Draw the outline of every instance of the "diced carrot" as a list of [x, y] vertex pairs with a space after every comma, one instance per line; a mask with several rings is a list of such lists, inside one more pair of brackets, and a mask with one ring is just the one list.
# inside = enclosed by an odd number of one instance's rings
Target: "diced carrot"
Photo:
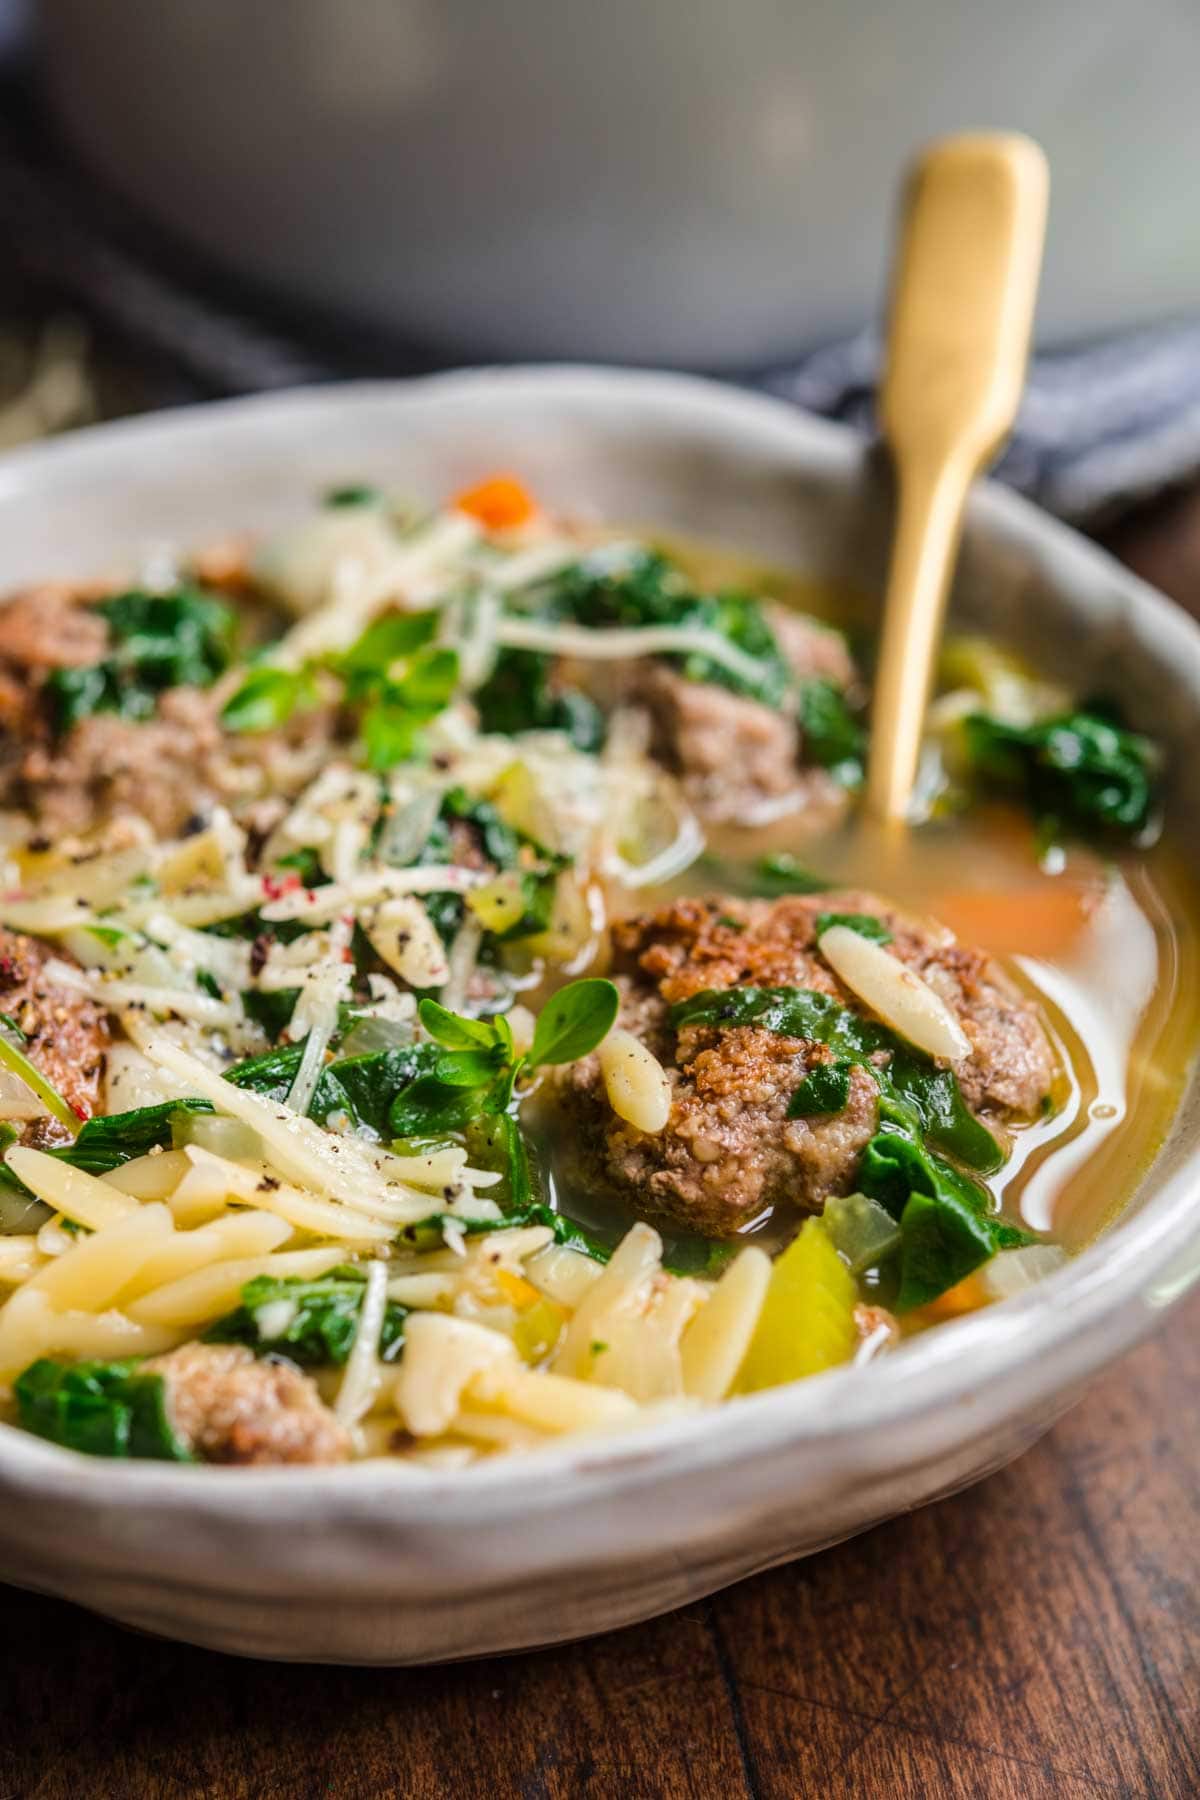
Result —
[[523, 1308], [536, 1304], [540, 1298], [538, 1290], [522, 1277], [501, 1267], [495, 1270], [494, 1277], [496, 1285], [514, 1305]]
[[929, 1322], [943, 1321], [971, 1313], [986, 1304], [987, 1296], [977, 1274], [973, 1273], [921, 1309], [918, 1316]]
[[529, 522], [538, 512], [537, 504], [524, 486], [514, 475], [497, 474], [458, 494], [451, 503], [454, 508], [474, 518], [488, 531], [500, 531], [513, 529]]
[[939, 897], [929, 909], [963, 941], [996, 953], [1018, 953], [1052, 958], [1069, 950], [1084, 930], [1100, 896], [1092, 887], [1060, 878], [1017, 890], [951, 892]]

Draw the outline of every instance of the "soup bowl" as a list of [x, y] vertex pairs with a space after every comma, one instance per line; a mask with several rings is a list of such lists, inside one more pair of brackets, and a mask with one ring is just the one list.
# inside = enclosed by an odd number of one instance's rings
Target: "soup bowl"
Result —
[[[385, 1664], [430, 1661], [532, 1647], [627, 1624], [683, 1604], [749, 1574], [806, 1554], [978, 1479], [1017, 1454], [1200, 1277], [1200, 1111], [1189, 1083], [1172, 1129], [1119, 1221], [1094, 1245], [1027, 1293], [919, 1336], [876, 1364], [833, 1371], [663, 1425], [440, 1474], [382, 1460], [329, 1469], [243, 1470], [90, 1460], [0, 1425], [0, 1578], [70, 1598], [139, 1628], [258, 1657]], [[333, 388], [216, 406], [99, 428], [0, 462], [0, 590], [45, 577], [97, 574], [164, 540], [197, 543], [239, 527], [270, 530], [302, 514], [316, 492], [354, 479], [434, 498], [501, 467], [518, 470], [551, 508], [720, 541], [768, 562], [878, 594], [892, 509], [885, 471], [857, 437], [773, 402], [686, 377], [557, 367], [464, 373], [407, 384]], [[1184, 839], [1200, 811], [1200, 773], [1186, 752], [1200, 729], [1200, 629], [1097, 549], [1010, 494], [986, 484], [974, 495], [953, 605], [957, 623], [983, 625], [1080, 689], [1116, 687], [1131, 714], [1175, 750], [1172, 814]]]

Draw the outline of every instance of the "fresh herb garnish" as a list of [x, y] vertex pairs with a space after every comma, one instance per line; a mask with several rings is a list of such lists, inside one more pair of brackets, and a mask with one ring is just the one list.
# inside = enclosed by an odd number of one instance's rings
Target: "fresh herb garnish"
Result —
[[[204, 1343], [242, 1343], [259, 1354], [281, 1354], [302, 1366], [344, 1366], [355, 1343], [365, 1289], [365, 1270], [345, 1264], [318, 1278], [257, 1276], [242, 1287], [239, 1306], [209, 1327], [202, 1336]], [[378, 1350], [383, 1362], [396, 1361], [402, 1352], [407, 1309], [390, 1300], [386, 1305]]]
[[132, 720], [150, 717], [162, 692], [177, 686], [208, 687], [231, 662], [237, 630], [232, 608], [195, 588], [181, 587], [169, 593], [155, 594], [132, 590], [98, 602], [93, 609], [103, 617], [108, 627], [109, 655], [95, 664], [53, 670], [43, 687], [56, 733], [62, 736], [77, 723], [100, 712], [114, 712]]
[[464, 1129], [479, 1116], [504, 1116], [511, 1112], [518, 1077], [538, 1067], [569, 1062], [590, 1053], [607, 1033], [617, 1014], [619, 999], [615, 986], [605, 979], [589, 978], [570, 983], [550, 999], [539, 1017], [528, 1054], [516, 1057], [511, 1031], [503, 1014], [489, 1020], [464, 1018], [427, 997], [418, 1008], [422, 1025], [439, 1048], [436, 1060], [395, 1096], [388, 1115], [392, 1132], [397, 1138], [433, 1137]]
[[158, 1374], [142, 1374], [139, 1360], [63, 1362], [41, 1358], [23, 1371], [13, 1384], [21, 1422], [26, 1429], [54, 1443], [89, 1454], [113, 1457], [191, 1461], [190, 1452], [174, 1431], [167, 1412], [164, 1379]]
[[327, 491], [323, 497], [323, 505], [330, 509], [344, 509], [382, 504], [383, 496], [380, 490], [367, 484], [347, 484]]
[[312, 670], [305, 668], [294, 670], [264, 664], [251, 670], [221, 710], [220, 721], [227, 730], [242, 733], [256, 733], [276, 729], [285, 724], [298, 711], [310, 708], [317, 703], [318, 693]]
[[1044, 829], [1083, 833], [1106, 832], [1133, 838], [1152, 826], [1157, 808], [1161, 755], [1154, 743], [1095, 711], [1080, 710], [1021, 727], [1008, 725], [981, 712], [964, 720], [965, 741], [974, 771], [983, 782], [1020, 794]]
[[893, 941], [893, 932], [875, 915], [862, 913], [820, 912], [814, 918], [814, 930], [818, 938], [831, 928], [838, 926], [845, 927], [872, 941], [885, 945]]

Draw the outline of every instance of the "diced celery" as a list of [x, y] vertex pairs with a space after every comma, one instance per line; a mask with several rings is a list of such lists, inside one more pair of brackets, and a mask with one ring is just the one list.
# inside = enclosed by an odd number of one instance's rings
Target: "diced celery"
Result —
[[736, 1379], [734, 1391], [746, 1393], [799, 1379], [845, 1362], [853, 1356], [858, 1339], [853, 1313], [859, 1297], [856, 1285], [822, 1221], [812, 1217], [804, 1222], [795, 1240], [776, 1261], [755, 1332]]
[[836, 1248], [852, 1274], [857, 1275], [877, 1265], [900, 1245], [901, 1237], [899, 1225], [879, 1201], [862, 1193], [830, 1197], [825, 1203], [823, 1220]]

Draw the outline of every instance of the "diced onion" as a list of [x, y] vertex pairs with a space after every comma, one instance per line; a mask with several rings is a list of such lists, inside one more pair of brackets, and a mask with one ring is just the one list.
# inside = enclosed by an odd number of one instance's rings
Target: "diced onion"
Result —
[[979, 1279], [988, 1299], [997, 1301], [1009, 1298], [1035, 1285], [1062, 1266], [1066, 1260], [1066, 1253], [1060, 1246], [1049, 1244], [1036, 1244], [1012, 1250], [998, 1252], [980, 1271]]

